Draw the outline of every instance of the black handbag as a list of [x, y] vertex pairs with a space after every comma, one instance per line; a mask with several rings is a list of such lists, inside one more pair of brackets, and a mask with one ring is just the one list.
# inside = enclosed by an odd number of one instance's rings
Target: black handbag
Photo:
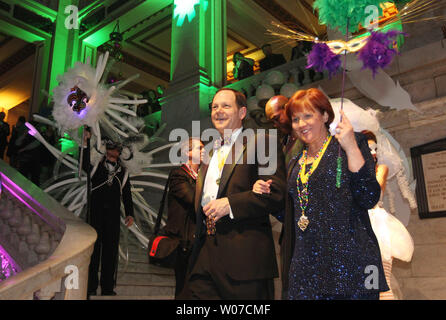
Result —
[[[165, 201], [168, 188], [170, 180], [170, 174], [164, 190], [164, 191], [154, 229], [154, 233], [149, 239], [148, 249], [148, 253], [149, 263], [160, 267], [169, 268], [174, 268], [178, 257], [178, 249], [179, 245], [187, 242], [184, 238], [182, 242], [180, 238], [168, 236], [164, 230], [160, 230], [161, 220], [164, 209]], [[183, 236], [186, 237], [189, 224], [186, 216], [186, 231]]]

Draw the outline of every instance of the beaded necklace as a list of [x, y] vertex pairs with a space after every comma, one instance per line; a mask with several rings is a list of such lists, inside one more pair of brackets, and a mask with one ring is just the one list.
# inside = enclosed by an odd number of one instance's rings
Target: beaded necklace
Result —
[[198, 176], [198, 173], [194, 170], [186, 163], [184, 163], [182, 167], [184, 171], [190, 175], [194, 180], [196, 180]]
[[[309, 198], [308, 197], [308, 191], [309, 179], [312, 174], [317, 167], [331, 140], [332, 136], [328, 134], [321, 147], [314, 158], [314, 159], [307, 174], [305, 170], [307, 158], [307, 149], [304, 149], [300, 160], [299, 161], [299, 171], [297, 179], [297, 187], [298, 197], [302, 214], [298, 222], [299, 227], [303, 232], [308, 227], [309, 221], [308, 217], [304, 214], [307, 207]], [[302, 184], [302, 190], [300, 189], [299, 184], [299, 179]]]

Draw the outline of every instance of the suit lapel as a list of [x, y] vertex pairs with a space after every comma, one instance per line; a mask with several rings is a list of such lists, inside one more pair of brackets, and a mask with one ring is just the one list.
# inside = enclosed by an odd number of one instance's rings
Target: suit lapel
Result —
[[290, 161], [287, 172], [287, 180], [289, 180], [291, 173], [293, 170], [293, 169], [298, 162], [299, 158], [299, 156], [295, 156], [297, 157], [292, 158]]
[[[217, 198], [220, 198], [221, 194], [229, 180], [235, 167], [243, 155], [244, 151], [246, 148], [246, 141], [243, 140], [243, 132], [241, 132], [236, 140], [233, 144], [230, 152], [227, 157], [226, 162], [228, 162], [228, 159], [232, 159], [233, 161], [224, 165], [220, 180], [219, 189], [218, 188]], [[237, 149], [236, 146], [240, 146]]]

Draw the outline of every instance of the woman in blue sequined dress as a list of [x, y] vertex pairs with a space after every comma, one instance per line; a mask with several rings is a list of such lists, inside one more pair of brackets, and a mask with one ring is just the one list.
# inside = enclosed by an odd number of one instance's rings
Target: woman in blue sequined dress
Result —
[[[341, 112], [343, 119], [339, 124], [333, 137], [329, 133], [328, 128], [334, 117], [334, 113], [329, 101], [319, 89], [309, 89], [296, 92], [290, 100], [286, 107], [287, 114], [291, 120], [293, 129], [305, 145], [304, 150], [290, 161], [288, 172], [288, 193], [284, 223], [284, 234], [281, 246], [282, 264], [282, 279], [285, 297], [292, 300], [297, 299], [379, 299], [379, 292], [388, 290], [381, 259], [378, 243], [371, 226], [367, 210], [373, 208], [380, 198], [380, 187], [376, 179], [375, 165], [368, 146], [367, 139], [361, 133], [355, 133], [347, 117]], [[252, 189], [258, 193], [269, 193], [269, 181], [258, 180]]]

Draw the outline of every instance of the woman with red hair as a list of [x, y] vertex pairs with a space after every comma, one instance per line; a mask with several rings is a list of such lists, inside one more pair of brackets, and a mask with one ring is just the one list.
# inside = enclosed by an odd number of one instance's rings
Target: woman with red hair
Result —
[[[284, 292], [287, 299], [379, 299], [379, 292], [388, 290], [381, 259], [378, 243], [371, 226], [367, 210], [373, 208], [380, 198], [380, 187], [376, 179], [374, 162], [368, 147], [367, 139], [361, 133], [355, 133], [348, 119], [341, 110], [342, 120], [338, 125], [333, 139], [328, 129], [335, 116], [328, 98], [317, 88], [297, 91], [286, 105], [286, 113], [291, 120], [293, 132], [304, 143], [304, 149], [290, 161], [288, 173], [288, 189], [282, 246], [282, 277]], [[269, 193], [269, 183], [258, 179], [252, 190], [258, 193]]]

